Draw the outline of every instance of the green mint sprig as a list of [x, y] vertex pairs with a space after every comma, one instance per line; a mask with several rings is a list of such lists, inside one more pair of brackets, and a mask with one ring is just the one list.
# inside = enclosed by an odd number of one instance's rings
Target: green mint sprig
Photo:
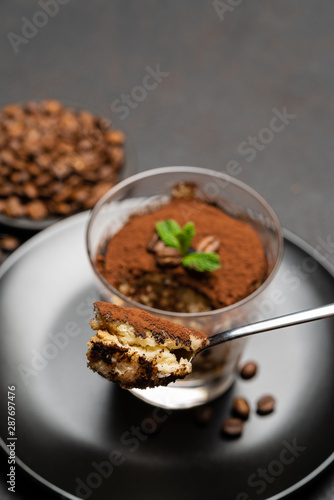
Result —
[[174, 248], [179, 249], [180, 245], [176, 235], [182, 231], [179, 225], [175, 220], [169, 219], [170, 220], [161, 221], [156, 224], [156, 229], [158, 234], [160, 238], [166, 245]]
[[182, 265], [189, 268], [200, 272], [209, 271], [213, 271], [221, 267], [219, 255], [216, 253], [198, 253], [194, 252], [187, 255], [182, 259]]
[[213, 271], [221, 267], [219, 255], [216, 253], [190, 252], [192, 240], [196, 233], [194, 222], [189, 222], [184, 225], [182, 229], [176, 221], [172, 219], [168, 219], [168, 220], [157, 222], [156, 227], [157, 232], [160, 238], [166, 245], [177, 249], [180, 251], [182, 258], [182, 265], [187, 268], [201, 272], [209, 271]]

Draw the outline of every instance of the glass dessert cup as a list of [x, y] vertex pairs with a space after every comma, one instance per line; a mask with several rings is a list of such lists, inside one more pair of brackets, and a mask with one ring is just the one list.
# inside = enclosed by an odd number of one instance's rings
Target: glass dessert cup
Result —
[[[87, 229], [86, 242], [88, 254], [95, 276], [95, 280], [101, 299], [122, 306], [139, 308], [159, 317], [205, 332], [209, 336], [228, 329], [265, 318], [260, 304], [269, 297], [270, 285], [279, 267], [283, 252], [283, 238], [280, 224], [274, 212], [264, 199], [250, 187], [222, 173], [207, 169], [191, 167], [164, 167], [135, 175], [123, 181], [109, 191], [98, 203], [93, 210]], [[153, 308], [133, 300], [123, 294], [104, 279], [95, 265], [96, 254], [103, 253], [105, 243], [126, 224], [131, 215], [139, 215], [167, 203], [170, 199], [173, 188], [179, 183], [194, 184], [199, 194], [207, 203], [216, 205], [229, 215], [245, 222], [254, 229], [261, 241], [267, 258], [268, 271], [266, 279], [247, 297], [229, 306], [204, 312], [188, 313], [167, 311]], [[183, 409], [203, 404], [223, 394], [231, 385], [235, 379], [238, 365], [246, 340], [242, 339], [223, 344], [198, 355], [194, 361], [192, 374], [167, 386], [150, 389], [131, 389], [132, 394], [151, 404], [168, 409]], [[190, 212], [188, 221], [192, 220]]]

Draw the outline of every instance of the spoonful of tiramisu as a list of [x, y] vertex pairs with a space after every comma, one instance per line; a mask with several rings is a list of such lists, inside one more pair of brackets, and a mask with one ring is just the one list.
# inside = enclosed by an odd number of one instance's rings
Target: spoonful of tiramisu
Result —
[[204, 332], [179, 325], [170, 321], [156, 317], [140, 309], [123, 307], [104, 302], [94, 303], [95, 318], [90, 321], [92, 329], [97, 331], [88, 343], [89, 348], [87, 355], [89, 368], [126, 389], [154, 387], [168, 384], [191, 373], [193, 360], [196, 355], [206, 349], [225, 342], [263, 332], [334, 316], [334, 304], [324, 306], [290, 314], [231, 329], [209, 337]]

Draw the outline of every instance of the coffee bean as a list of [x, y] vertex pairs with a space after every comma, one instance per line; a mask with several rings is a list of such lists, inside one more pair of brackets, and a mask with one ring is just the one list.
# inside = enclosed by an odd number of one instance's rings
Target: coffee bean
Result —
[[[3, 165], [1, 165], [1, 172], [3, 176], [6, 177], [10, 175], [12, 171], [11, 167]], [[4, 185], [5, 183], [4, 177], [1, 181], [1, 185]]]
[[71, 194], [71, 199], [72, 199], [77, 202], [82, 202], [89, 196], [90, 190], [88, 186], [82, 186], [84, 187], [74, 188]]
[[276, 403], [275, 399], [273, 396], [269, 395], [265, 395], [258, 400], [257, 405], [257, 410], [258, 414], [263, 415], [269, 414], [270, 413], [274, 410]]
[[57, 203], [59, 203], [69, 199], [72, 194], [72, 189], [70, 186], [64, 185], [66, 186], [63, 186], [61, 190], [60, 190], [53, 196], [53, 200]]
[[23, 106], [23, 109], [25, 113], [30, 114], [37, 113], [39, 108], [39, 107], [38, 103], [32, 101], [28, 101], [30, 102], [26, 102]]
[[92, 149], [93, 145], [91, 141], [87, 139], [83, 139], [78, 143], [77, 150], [80, 151], [89, 151]]
[[23, 160], [17, 157], [15, 160], [15, 162], [12, 166], [12, 169], [18, 171], [25, 171], [27, 170], [26, 166], [26, 162]]
[[72, 206], [70, 203], [60, 202], [61, 203], [57, 203], [55, 208], [55, 212], [61, 215], [69, 215], [72, 211]]
[[17, 104], [11, 104], [4, 106], [2, 109], [2, 113], [6, 116], [14, 117], [19, 114], [21, 113], [21, 109], [19, 105]]
[[20, 245], [20, 243], [19, 239], [13, 236], [9, 235], [3, 237], [0, 242], [0, 245], [2, 249], [8, 252], [12, 252], [13, 251]]
[[71, 174], [72, 170], [71, 166], [63, 162], [56, 162], [52, 164], [51, 169], [52, 172], [57, 179], [62, 180], [69, 176]]
[[208, 235], [203, 238], [196, 246], [195, 251], [201, 253], [205, 253], [218, 252], [220, 245], [220, 239], [213, 235]]
[[[90, 152], [84, 152], [80, 155], [80, 159], [82, 167], [83, 168], [85, 169], [83, 173], [87, 174], [91, 173], [90, 169], [94, 169], [98, 163], [99, 165], [100, 163], [100, 158], [96, 151], [92, 151]], [[81, 169], [77, 167], [77, 171]]]
[[27, 214], [31, 219], [35, 220], [39, 220], [43, 219], [48, 215], [48, 211], [46, 206], [42, 201], [38, 200], [35, 200], [27, 204]]
[[15, 157], [12, 151], [8, 150], [9, 149], [5, 149], [0, 152], [0, 163], [6, 165], [13, 165], [14, 162], [15, 164]]
[[30, 176], [28, 172], [26, 171], [16, 171], [11, 174], [10, 178], [13, 183], [13, 184], [17, 184], [26, 182], [29, 180]]
[[55, 114], [60, 113], [61, 109], [62, 111], [62, 107], [61, 105], [58, 101], [54, 100], [46, 100], [41, 103], [42, 110], [50, 114]]
[[97, 173], [97, 179], [100, 180], [104, 180], [109, 179], [112, 175], [113, 177], [114, 170], [112, 166], [110, 165], [102, 165], [104, 166], [100, 167]]
[[98, 118], [97, 121], [97, 125], [100, 130], [105, 131], [110, 130], [111, 125], [111, 121], [105, 118]]
[[55, 156], [58, 156], [57, 147], [58, 138], [53, 136], [47, 136], [43, 138], [43, 149], [47, 152], [51, 153], [54, 152]]
[[236, 415], [244, 420], [248, 419], [250, 412], [250, 406], [246, 399], [241, 397], [235, 397], [233, 401], [233, 411]]
[[124, 151], [122, 148], [114, 147], [109, 153], [109, 157], [112, 164], [117, 165], [119, 165], [123, 163], [124, 161]]
[[[14, 194], [14, 186], [11, 184], [5, 184], [0, 186], [0, 197], [4, 197], [5, 198], [13, 194]], [[5, 204], [4, 207], [6, 206]]]
[[92, 128], [95, 126], [95, 118], [90, 112], [86, 111], [81, 111], [78, 115], [79, 120], [82, 125], [87, 129], [91, 129]]
[[51, 174], [47, 173], [43, 173], [36, 178], [35, 181], [36, 186], [39, 187], [45, 186], [50, 184], [50, 183], [53, 179]]
[[255, 376], [258, 370], [258, 366], [255, 362], [251, 361], [249, 362], [248, 362], [244, 365], [243, 366], [240, 371], [240, 374], [243, 379], [249, 379]]
[[28, 162], [26, 167], [28, 172], [33, 176], [36, 177], [41, 173], [39, 166], [34, 163], [32, 163]]
[[195, 420], [198, 424], [202, 425], [206, 425], [209, 424], [213, 417], [213, 407], [210, 405], [203, 405], [196, 408], [195, 413]]
[[243, 431], [244, 425], [243, 421], [239, 418], [228, 418], [223, 421], [222, 428], [223, 433], [231, 437], [237, 437], [241, 435]]
[[[82, 179], [79, 175], [73, 174], [71, 176], [66, 179], [66, 184], [72, 187], [77, 187], [79, 188], [82, 184]], [[88, 191], [90, 190], [89, 187], [90, 186], [83, 186], [84, 188], [88, 187]]]
[[29, 183], [24, 184], [23, 188], [23, 192], [25, 196], [31, 199], [37, 198], [38, 196], [38, 191], [36, 187], [32, 182], [27, 182]]
[[42, 169], [46, 169], [49, 168], [52, 162], [51, 157], [50, 155], [41, 153], [43, 154], [41, 154], [37, 155], [35, 160], [37, 165], [41, 167]]
[[26, 214], [25, 208], [22, 204], [19, 198], [15, 196], [10, 196], [6, 201], [4, 211], [5, 215], [9, 217], [20, 217]]
[[115, 131], [111, 131], [107, 132], [106, 137], [106, 139], [109, 143], [117, 145], [121, 145], [124, 144], [125, 140], [125, 138], [124, 134], [120, 131], [114, 130]]
[[13, 139], [17, 138], [22, 137], [24, 132], [24, 128], [23, 123], [18, 122], [14, 122], [7, 130], [7, 134], [9, 137], [9, 139]]
[[[8, 146], [9, 148], [12, 152], [17, 154], [21, 148], [22, 146], [22, 144], [20, 140], [16, 139], [10, 139], [8, 143]], [[1, 148], [1, 143], [0, 146]]]

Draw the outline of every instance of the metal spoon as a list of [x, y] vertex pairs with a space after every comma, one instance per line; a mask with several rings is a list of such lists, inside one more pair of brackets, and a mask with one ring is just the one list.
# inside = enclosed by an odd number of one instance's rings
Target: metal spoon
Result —
[[221, 332], [209, 337], [209, 344], [192, 356], [191, 360], [192, 362], [194, 358], [198, 353], [222, 343], [232, 340], [263, 332], [277, 329], [288, 326], [291, 326], [334, 316], [334, 304], [328, 304], [330, 305], [323, 306], [289, 314], [274, 318], [261, 321]]

